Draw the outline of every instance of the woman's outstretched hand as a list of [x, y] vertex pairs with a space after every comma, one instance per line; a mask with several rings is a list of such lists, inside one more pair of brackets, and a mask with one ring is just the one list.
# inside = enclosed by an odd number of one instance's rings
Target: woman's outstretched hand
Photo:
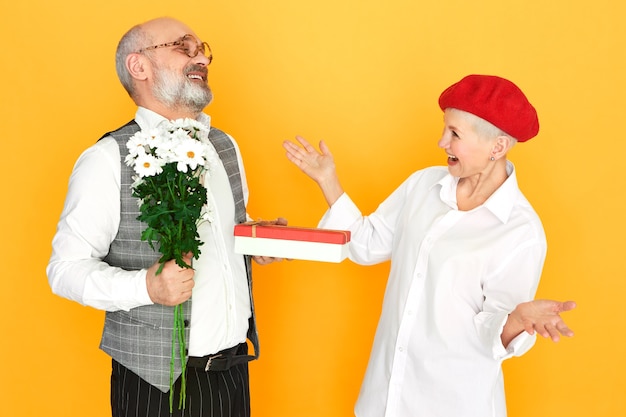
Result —
[[319, 151], [314, 148], [310, 143], [300, 136], [295, 137], [300, 146], [290, 141], [284, 141], [283, 146], [286, 151], [287, 158], [303, 172], [317, 183], [320, 187], [330, 207], [343, 193], [343, 190], [338, 179], [334, 160], [333, 156], [326, 144], [321, 140], [319, 144]]
[[559, 301], [541, 299], [539, 300], [534, 300], [520, 304], [510, 313], [502, 335], [504, 347], [518, 334], [525, 330], [527, 332], [532, 335], [536, 332], [543, 337], [550, 338], [555, 342], [559, 341], [561, 336], [571, 337], [575, 334], [567, 325], [559, 314], [572, 310], [577, 306], [574, 301], [559, 302]]

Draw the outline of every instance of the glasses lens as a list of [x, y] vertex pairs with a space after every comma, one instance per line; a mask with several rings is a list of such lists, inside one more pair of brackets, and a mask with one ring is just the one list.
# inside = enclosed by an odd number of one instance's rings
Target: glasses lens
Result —
[[198, 44], [196, 39], [191, 35], [186, 35], [181, 39], [182, 43], [182, 47], [187, 55], [192, 58], [197, 56], [199, 52], [203, 54], [209, 59], [209, 65], [212, 60], [212, 53], [209, 45], [205, 42]]
[[202, 53], [208, 58], [209, 62], [209, 64], [211, 63], [213, 58], [212, 53], [212, 52], [208, 43], [204, 42], [201, 45]]
[[198, 46], [196, 41], [194, 37], [190, 35], [187, 35], [182, 38], [183, 47], [185, 51], [186, 54], [190, 57], [195, 57], [198, 53]]

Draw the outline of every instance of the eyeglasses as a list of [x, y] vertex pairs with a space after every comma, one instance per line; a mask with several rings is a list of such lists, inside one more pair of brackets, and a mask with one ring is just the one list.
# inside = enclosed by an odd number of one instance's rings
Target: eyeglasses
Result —
[[193, 58], [197, 56], [201, 52], [207, 57], [209, 61], [207, 65], [212, 62], [213, 57], [211, 49], [207, 42], [197, 43], [196, 39], [192, 34], [187, 34], [175, 41], [146, 47], [137, 51], [137, 53], [143, 53], [144, 51], [167, 47], [175, 46], [188, 56], [188, 57]]

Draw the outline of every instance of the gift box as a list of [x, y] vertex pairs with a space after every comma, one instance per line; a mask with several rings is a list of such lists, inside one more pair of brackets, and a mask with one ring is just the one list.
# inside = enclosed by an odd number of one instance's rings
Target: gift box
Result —
[[287, 259], [294, 259], [340, 263], [348, 256], [348, 243], [350, 239], [350, 232], [348, 231], [275, 225], [267, 225], [250, 222], [236, 225], [234, 229], [235, 243], [235, 252], [248, 255], [275, 257]]

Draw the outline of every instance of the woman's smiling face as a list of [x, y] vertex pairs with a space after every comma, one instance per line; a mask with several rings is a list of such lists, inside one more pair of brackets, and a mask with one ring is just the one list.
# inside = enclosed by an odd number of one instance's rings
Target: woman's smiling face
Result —
[[446, 109], [444, 113], [444, 127], [442, 136], [438, 142], [438, 146], [446, 151], [448, 158], [448, 168], [451, 175], [456, 177], [463, 178], [481, 174], [485, 171], [490, 162], [490, 158], [495, 139], [490, 139], [480, 136], [477, 132], [474, 124], [471, 119], [473, 115], [454, 109]]

